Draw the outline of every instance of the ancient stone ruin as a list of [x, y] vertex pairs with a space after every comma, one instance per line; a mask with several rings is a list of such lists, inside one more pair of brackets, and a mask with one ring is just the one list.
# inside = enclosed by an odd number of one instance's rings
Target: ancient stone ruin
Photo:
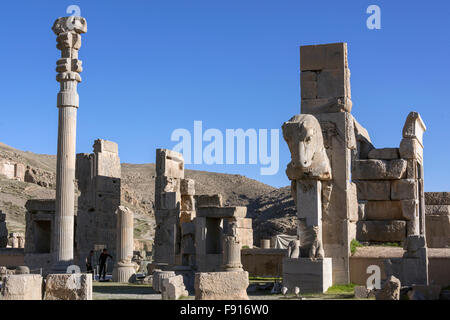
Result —
[[[377, 149], [372, 144], [368, 133], [351, 114], [352, 107], [347, 48], [345, 42], [336, 44], [301, 47], [301, 113], [283, 124], [283, 135], [291, 152], [291, 160], [285, 172], [292, 182], [292, 195], [296, 203], [299, 222], [298, 243], [293, 241], [291, 255], [283, 260], [283, 281], [287, 287], [303, 286], [306, 291], [325, 291], [333, 284], [345, 284], [350, 282], [350, 246], [352, 239], [370, 243], [395, 242], [404, 243], [406, 252], [401, 260], [388, 260], [389, 272], [394, 274], [405, 284], [428, 284], [427, 252], [425, 238], [425, 211], [423, 163], [423, 137], [426, 127], [419, 114], [413, 111], [408, 115], [403, 130], [403, 138], [398, 148]], [[317, 277], [314, 281], [311, 274]]]
[[[246, 207], [223, 207], [221, 195], [195, 195], [195, 180], [184, 178], [184, 160], [181, 154], [165, 149], [156, 149], [155, 210], [156, 225], [154, 246], [153, 265], [155, 271], [153, 280], [154, 286], [157, 282], [157, 290], [164, 290], [162, 283], [163, 279], [172, 277], [176, 275], [183, 275], [184, 283], [189, 291], [199, 290], [197, 278], [200, 272], [217, 272], [226, 271], [243, 272], [240, 260], [240, 251], [243, 245], [253, 246], [251, 219], [246, 218]], [[231, 274], [223, 275], [224, 282]]]
[[[126, 283], [131, 282], [152, 283], [152, 288], [163, 300], [176, 300], [190, 295], [199, 300], [247, 300], [251, 291], [249, 277], [283, 278], [273, 284], [272, 292], [300, 298], [302, 293], [325, 293], [332, 285], [356, 283], [355, 296], [359, 298], [375, 297], [382, 300], [400, 300], [401, 290], [411, 289], [408, 294], [413, 299], [438, 297], [441, 287], [450, 282], [448, 270], [450, 256], [439, 249], [450, 248], [450, 193], [424, 193], [424, 135], [427, 127], [418, 112], [412, 112], [407, 116], [399, 143], [390, 148], [374, 148], [368, 131], [353, 117], [347, 43], [305, 46], [300, 47], [301, 110], [282, 125], [283, 137], [292, 156], [286, 170], [296, 211], [296, 231], [294, 235], [280, 235], [279, 242], [285, 242], [284, 246], [275, 248], [270, 239], [260, 239], [260, 248], [254, 248], [252, 221], [245, 206], [225, 205], [221, 194], [198, 194], [199, 183], [185, 176], [185, 162], [182, 154], [166, 149], [156, 149], [154, 213], [156, 224], [152, 255], [147, 274], [138, 271], [137, 261], [144, 261], [134, 251], [135, 213], [122, 204], [121, 166], [118, 144], [104, 139], [95, 139], [92, 153], [75, 154], [77, 110], [79, 106], [77, 87], [81, 80], [82, 64], [78, 57], [82, 34], [87, 32], [86, 19], [76, 16], [57, 18], [52, 29], [57, 36], [57, 48], [62, 52], [56, 68], [60, 90], [57, 97], [58, 117], [58, 133], [55, 199], [31, 199], [26, 202], [26, 221], [25, 234], [8, 231], [5, 213], [0, 212], [1, 300], [92, 300], [95, 271], [88, 273], [86, 262], [92, 250], [95, 263], [102, 249], [107, 249], [113, 260], [106, 268], [113, 282]], [[9, 179], [48, 185], [48, 180], [38, 178], [47, 174], [13, 159], [0, 159], [0, 174]], [[381, 286], [375, 289], [366, 287], [370, 265], [380, 267]]]

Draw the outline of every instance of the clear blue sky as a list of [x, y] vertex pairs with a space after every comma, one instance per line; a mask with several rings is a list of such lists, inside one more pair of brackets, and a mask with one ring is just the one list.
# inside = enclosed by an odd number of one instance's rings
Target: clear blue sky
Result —
[[[93, 140], [103, 138], [118, 142], [122, 162], [135, 163], [154, 162], [156, 147], [171, 148], [176, 144], [169, 139], [172, 131], [178, 128], [193, 130], [193, 120], [202, 120], [204, 129], [277, 128], [300, 110], [299, 85], [299, 45], [339, 42], [348, 42], [353, 102], [353, 114], [369, 131], [376, 147], [398, 147], [404, 122], [409, 111], [419, 111], [428, 128], [425, 137], [425, 183], [427, 191], [450, 191], [450, 77], [450, 35], [449, 31], [450, 1], [412, 1], [336, 1], [190, 0], [66, 1], [17, 1], [1, 2], [0, 36], [2, 40], [0, 90], [0, 141], [19, 149], [48, 154], [56, 154], [57, 122], [55, 64], [59, 56], [51, 26], [57, 17], [66, 15], [66, 8], [73, 4], [79, 5], [89, 25], [80, 54], [84, 64], [83, 81], [79, 86], [80, 102], [78, 121], [77, 152], [91, 152]], [[287, 147], [280, 135], [280, 170], [276, 176], [260, 176], [260, 165], [188, 165], [193, 169], [241, 174], [275, 186], [288, 185], [284, 170], [290, 158]], [[372, 4], [380, 5], [382, 15], [382, 30], [368, 30], [366, 26], [366, 8]]]

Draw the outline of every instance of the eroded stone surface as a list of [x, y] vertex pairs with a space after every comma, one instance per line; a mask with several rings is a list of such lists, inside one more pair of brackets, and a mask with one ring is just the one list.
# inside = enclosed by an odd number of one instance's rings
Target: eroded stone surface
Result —
[[7, 275], [4, 277], [1, 292], [2, 293], [1, 298], [3, 300], [42, 300], [42, 296], [43, 282], [42, 276], [34, 274], [22, 274], [18, 275]]
[[381, 289], [376, 291], [375, 294], [376, 300], [399, 300], [400, 298], [400, 293], [401, 285], [400, 280], [393, 276], [390, 276], [389, 278]]
[[248, 272], [244, 271], [233, 271], [229, 272], [221, 272], [199, 273], [195, 273], [195, 300], [248, 300], [247, 289], [249, 283], [248, 276]]
[[46, 279], [45, 291], [44, 300], [92, 300], [92, 274], [49, 274]]

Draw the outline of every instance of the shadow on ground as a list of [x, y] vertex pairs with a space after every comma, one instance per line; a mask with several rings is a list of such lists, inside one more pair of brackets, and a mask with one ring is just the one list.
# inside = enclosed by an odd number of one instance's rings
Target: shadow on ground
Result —
[[131, 285], [127, 284], [123, 285], [115, 283], [93, 283], [93, 293], [110, 294], [133, 294], [137, 295], [148, 294], [160, 294], [154, 290], [151, 286], [147, 285]]

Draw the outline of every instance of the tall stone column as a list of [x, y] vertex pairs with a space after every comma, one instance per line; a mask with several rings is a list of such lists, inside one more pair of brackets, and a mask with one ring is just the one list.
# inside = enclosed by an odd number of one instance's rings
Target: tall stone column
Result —
[[133, 213], [127, 208], [120, 205], [116, 212], [117, 214], [117, 234], [116, 236], [117, 242], [116, 246], [117, 256], [116, 264], [113, 270], [113, 281], [118, 282], [127, 283], [135, 272], [134, 264], [132, 263], [134, 240], [133, 234], [134, 230]]
[[60, 83], [60, 91], [57, 98], [57, 106], [59, 110], [58, 131], [57, 167], [56, 178], [56, 210], [54, 236], [54, 260], [53, 271], [59, 273], [66, 273], [67, 266], [73, 263], [74, 255], [73, 251], [74, 237], [74, 201], [75, 161], [76, 127], [77, 110], [79, 105], [79, 99], [77, 91], [77, 84], [82, 81], [79, 74], [82, 70], [82, 64], [78, 57], [78, 52], [81, 46], [81, 34], [87, 32], [87, 24], [85, 19], [81, 17], [71, 16], [56, 19], [52, 29], [57, 36], [57, 47], [61, 52], [61, 58], [57, 62], [56, 70], [58, 74], [55, 79]]

